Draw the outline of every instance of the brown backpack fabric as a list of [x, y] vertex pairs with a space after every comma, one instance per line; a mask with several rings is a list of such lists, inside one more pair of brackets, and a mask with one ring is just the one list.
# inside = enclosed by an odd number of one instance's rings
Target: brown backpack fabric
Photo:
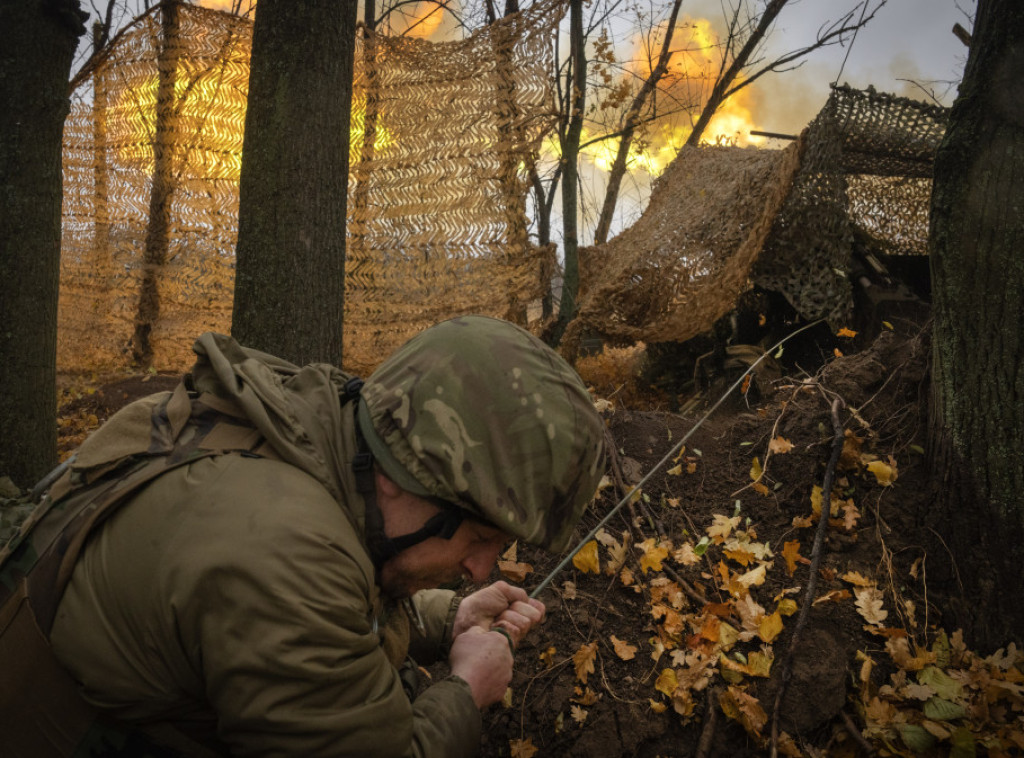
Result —
[[[76, 683], [54, 656], [48, 638], [58, 604], [81, 551], [91, 533], [145, 485], [167, 471], [203, 458], [232, 452], [251, 454], [263, 445], [261, 435], [220, 400], [212, 396], [196, 397], [181, 383], [174, 392], [152, 396], [125, 408], [109, 422], [119, 435], [107, 435], [114, 444], [92, 446], [93, 453], [67, 467], [12, 541], [0, 551], [0, 672], [0, 732], [3, 736], [5, 756], [33, 758], [82, 755], [211, 755], [215, 754], [175, 733], [164, 730], [148, 733], [99, 720], [96, 710], [79, 695]], [[144, 428], [139, 415], [150, 413], [150, 435], [123, 433]]]

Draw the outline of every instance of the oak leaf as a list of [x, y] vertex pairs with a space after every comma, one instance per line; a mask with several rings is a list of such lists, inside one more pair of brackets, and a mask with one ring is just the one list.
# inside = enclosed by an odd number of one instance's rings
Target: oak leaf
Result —
[[785, 561], [788, 575], [792, 576], [795, 572], [797, 561], [802, 558], [799, 553], [800, 545], [799, 541], [794, 540], [785, 542], [782, 555]]
[[570, 711], [570, 715], [577, 724], [582, 725], [586, 720], [589, 712], [577, 705], [572, 705]]
[[598, 544], [596, 540], [591, 540], [584, 545], [573, 557], [572, 562], [575, 567], [583, 573], [591, 573], [600, 574], [600, 569], [598, 551]]
[[856, 525], [861, 514], [858, 508], [856, 507], [851, 499], [842, 507], [844, 528], [848, 531], [852, 531]]
[[637, 647], [617, 638], [614, 634], [610, 638], [613, 645], [613, 648], [617, 656], [622, 660], [630, 660], [634, 658], [637, 650]]
[[659, 541], [656, 543], [653, 537], [648, 539], [636, 546], [644, 553], [640, 560], [640, 566], [643, 573], [646, 574], [648, 570], [662, 571], [662, 562], [668, 555], [672, 544]]
[[719, 703], [724, 713], [730, 718], [739, 722], [752, 737], [760, 740], [762, 729], [767, 721], [767, 715], [757, 699], [735, 686], [729, 686], [727, 690], [720, 693], [719, 698]]
[[845, 431], [843, 446], [838, 463], [839, 470], [852, 470], [859, 469], [861, 462], [861, 451], [863, 440], [857, 436], [854, 432], [849, 429]]
[[713, 524], [707, 530], [707, 534], [718, 543], [723, 542], [729, 535], [734, 528], [739, 525], [742, 517], [738, 516], [730, 518], [720, 514], [713, 514]]
[[884, 594], [875, 587], [858, 587], [854, 589], [857, 610], [864, 619], [874, 626], [881, 626], [888, 614], [883, 608]]
[[849, 583], [861, 587], [870, 587], [875, 586], [874, 580], [868, 579], [858, 572], [854, 571], [849, 571], [839, 577]]
[[692, 565], [700, 562], [700, 558], [696, 553], [692, 543], [687, 542], [677, 549], [672, 552], [672, 559], [682, 566]]
[[769, 451], [775, 454], [785, 454], [790, 452], [793, 448], [793, 444], [784, 437], [779, 436], [771, 439], [768, 446]]
[[572, 656], [573, 661], [577, 678], [586, 685], [589, 674], [594, 673], [594, 661], [596, 657], [598, 644], [595, 640], [594, 642], [582, 645]]
[[826, 602], [836, 602], [850, 598], [851, 594], [849, 590], [842, 589], [840, 590], [833, 590], [818, 598], [813, 601], [811, 605], [817, 605]]

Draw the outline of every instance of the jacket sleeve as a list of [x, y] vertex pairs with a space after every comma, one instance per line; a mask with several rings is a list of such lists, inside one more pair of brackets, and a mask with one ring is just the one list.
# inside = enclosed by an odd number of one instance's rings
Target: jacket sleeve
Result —
[[[188, 578], [179, 585], [185, 595], [172, 597], [172, 605], [182, 609], [175, 621], [185, 633], [188, 658], [202, 671], [206, 697], [217, 713], [220, 736], [237, 756], [470, 756], [478, 751], [482, 723], [466, 682], [454, 677], [438, 682], [410, 704], [374, 630], [372, 608], [373, 574], [360, 542], [333, 498], [311, 478], [284, 464], [255, 465], [236, 458], [232, 465], [244, 468], [244, 489], [249, 495], [245, 516], [234, 523], [215, 525], [180, 560], [189, 562]], [[238, 476], [227, 476], [221, 481], [235, 483], [220, 494], [237, 498]], [[226, 533], [231, 533], [229, 554], [224, 556]]]
[[419, 665], [428, 665], [447, 658], [450, 649], [453, 624], [460, 600], [451, 590], [422, 590], [413, 596], [413, 601], [425, 628], [422, 634], [414, 625], [411, 625], [410, 634], [409, 654]]

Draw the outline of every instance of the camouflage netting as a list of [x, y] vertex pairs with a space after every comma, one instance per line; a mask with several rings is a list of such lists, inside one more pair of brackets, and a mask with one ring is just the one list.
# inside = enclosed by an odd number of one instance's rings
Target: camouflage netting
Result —
[[600, 247], [581, 250], [581, 314], [567, 332], [568, 350], [587, 331], [618, 342], [684, 341], [707, 330], [734, 307], [737, 296], [753, 283], [782, 292], [803, 318], [843, 320], [852, 306], [850, 283], [846, 277], [855, 243], [869, 246], [872, 251], [893, 255], [926, 254], [933, 159], [945, 129], [947, 109], [879, 93], [835, 86], [828, 102], [795, 145], [785, 151], [708, 147], [684, 149], [655, 186], [648, 209], [632, 228]]
[[769, 231], [799, 164], [798, 144], [781, 151], [731, 147], [685, 147], [653, 187], [650, 204], [636, 224], [604, 245], [581, 250], [580, 267], [582, 274], [580, 315], [566, 333], [567, 349], [587, 329], [618, 342], [647, 341], [684, 341], [711, 328], [715, 320], [732, 308], [738, 295], [749, 287], [748, 272]]
[[926, 255], [933, 160], [947, 125], [947, 109], [868, 90], [834, 87], [829, 100], [805, 132], [805, 155], [797, 178], [750, 277], [756, 284], [782, 292], [805, 319], [825, 317], [835, 322], [845, 319], [852, 307], [851, 287], [847, 276], [855, 239], [868, 240], [876, 253]]
[[[65, 186], [58, 361], [62, 370], [104, 370], [129, 364], [136, 330], [149, 331], [156, 368], [181, 370], [192, 363], [191, 342], [200, 331], [230, 329], [242, 140], [251, 46], [251, 23], [233, 16], [185, 4], [160, 4], [123, 32], [80, 84], [65, 130], [64, 171]], [[531, 163], [554, 110], [550, 81], [552, 27], [560, 17], [554, 2], [503, 20], [464, 41], [437, 44], [414, 39], [373, 37], [356, 45], [346, 298], [346, 368], [365, 373], [409, 335], [441, 319], [468, 312], [517, 317], [549, 280], [553, 252], [532, 247], [527, 240], [523, 167]]]

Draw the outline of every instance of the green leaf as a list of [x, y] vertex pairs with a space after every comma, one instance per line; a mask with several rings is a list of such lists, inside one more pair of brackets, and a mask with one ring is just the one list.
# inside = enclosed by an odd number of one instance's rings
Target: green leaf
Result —
[[694, 549], [694, 554], [698, 556], [698, 557], [703, 556], [707, 549], [710, 544], [710, 539], [705, 535], [696, 545]]
[[924, 455], [925, 451], [921, 445], [912, 444], [910, 446], [910, 450], [916, 453]]
[[944, 630], [939, 633], [932, 646], [932, 652], [936, 657], [936, 665], [940, 668], [945, 668], [949, 666], [951, 658], [951, 650], [949, 640]]
[[952, 746], [949, 754], [950, 758], [975, 758], [976, 754], [976, 747], [974, 738], [968, 729], [961, 727], [954, 732], [950, 739]]
[[936, 737], [920, 726], [911, 724], [901, 724], [898, 728], [901, 737], [904, 743], [912, 750], [917, 753], [924, 753], [933, 747], [937, 741]]
[[963, 693], [962, 685], [940, 669], [934, 666], [929, 666], [918, 673], [917, 678], [920, 683], [930, 686], [940, 698], [948, 700], [956, 700], [961, 698]]
[[744, 441], [738, 444], [741, 446], [750, 446], [754, 444], [753, 442], [748, 441]]
[[933, 697], [924, 703], [923, 708], [923, 712], [926, 717], [932, 720], [939, 721], [950, 721], [963, 718], [967, 715], [963, 706], [938, 697]]

